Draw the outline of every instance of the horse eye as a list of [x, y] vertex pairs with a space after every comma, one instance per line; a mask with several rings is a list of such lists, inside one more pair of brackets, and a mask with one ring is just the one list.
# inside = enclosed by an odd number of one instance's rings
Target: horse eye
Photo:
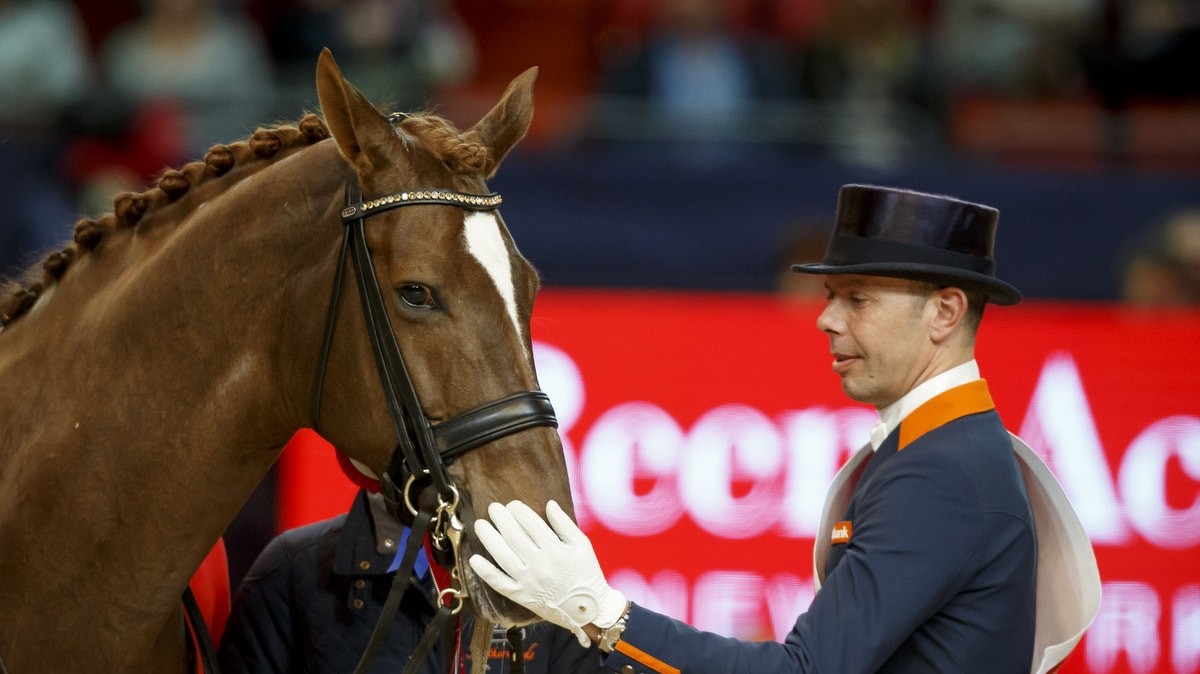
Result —
[[398, 290], [401, 299], [407, 304], [416, 308], [423, 308], [427, 309], [434, 307], [434, 300], [431, 291], [426, 287], [422, 285], [414, 283], [410, 283], [401, 286]]

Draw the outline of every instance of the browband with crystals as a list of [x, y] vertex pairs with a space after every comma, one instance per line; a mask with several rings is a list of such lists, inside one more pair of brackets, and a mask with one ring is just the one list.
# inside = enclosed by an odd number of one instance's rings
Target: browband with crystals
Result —
[[502, 198], [499, 193], [473, 194], [441, 189], [420, 189], [389, 194], [384, 196], [346, 206], [340, 213], [344, 223], [382, 211], [402, 206], [421, 204], [437, 204], [450, 205], [476, 211], [493, 210], [501, 204]]

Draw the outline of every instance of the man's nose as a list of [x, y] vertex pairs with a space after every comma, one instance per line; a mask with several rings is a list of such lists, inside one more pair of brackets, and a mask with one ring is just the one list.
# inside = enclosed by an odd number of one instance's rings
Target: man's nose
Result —
[[836, 334], [840, 332], [841, 322], [837, 317], [832, 303], [827, 303], [818, 317], [816, 323], [818, 329], [827, 334]]

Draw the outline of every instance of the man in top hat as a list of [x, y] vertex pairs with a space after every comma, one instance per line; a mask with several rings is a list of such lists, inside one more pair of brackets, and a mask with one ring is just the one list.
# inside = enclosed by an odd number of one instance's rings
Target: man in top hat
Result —
[[475, 555], [470, 564], [486, 582], [547, 620], [573, 630], [582, 641], [598, 642], [605, 666], [620, 673], [735, 672], [990, 672], [1019, 674], [1052, 670], [1071, 651], [1099, 608], [1099, 580], [1090, 544], [1061, 489], [1037, 457], [1005, 430], [974, 358], [975, 335], [986, 303], [1015, 305], [1021, 293], [994, 275], [993, 246], [998, 216], [996, 209], [947, 197], [888, 188], [848, 185], [840, 190], [835, 230], [822, 263], [794, 265], [796, 272], [823, 275], [829, 299], [816, 324], [829, 337], [832, 366], [849, 398], [876, 406], [881, 416], [868, 444], [840, 471], [828, 496], [814, 551], [815, 599], [783, 642], [743, 642], [700, 631], [629, 602], [605, 581], [588, 540], [553, 501], [545, 506], [549, 525], [520, 501], [488, 508], [492, 523], [479, 519], [475, 531], [496, 562]]

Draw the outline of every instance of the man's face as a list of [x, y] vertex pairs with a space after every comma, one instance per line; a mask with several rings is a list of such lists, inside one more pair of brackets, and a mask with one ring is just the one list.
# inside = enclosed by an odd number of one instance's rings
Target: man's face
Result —
[[934, 349], [930, 336], [931, 321], [936, 313], [927, 284], [896, 278], [853, 275], [827, 275], [825, 279], [827, 303], [817, 322], [817, 327], [829, 336], [834, 371], [841, 376], [843, 389], [852, 400], [880, 407], [893, 403], [932, 374]]

